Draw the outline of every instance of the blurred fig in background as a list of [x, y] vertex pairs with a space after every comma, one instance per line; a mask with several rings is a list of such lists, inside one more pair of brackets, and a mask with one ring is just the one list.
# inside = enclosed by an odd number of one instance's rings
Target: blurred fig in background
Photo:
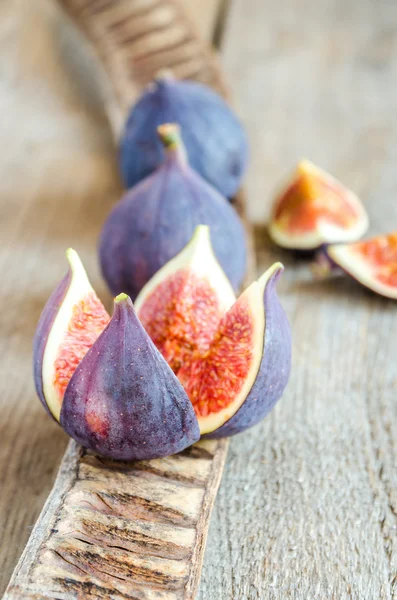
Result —
[[176, 81], [170, 73], [165, 73], [150, 84], [130, 112], [120, 144], [120, 166], [125, 185], [130, 188], [155, 170], [163, 161], [163, 147], [157, 135], [157, 127], [163, 123], [176, 122], [180, 124], [191, 166], [208, 182], [227, 198], [231, 198], [238, 189], [247, 166], [248, 156], [248, 148], [246, 136], [241, 124], [223, 98], [207, 86], [193, 81]]
[[298, 165], [295, 172], [286, 185], [275, 200], [269, 225], [269, 234], [273, 241], [281, 247], [299, 250], [314, 250], [326, 243], [330, 243], [354, 241], [360, 238], [368, 228], [368, 217], [364, 208], [359, 199], [349, 190], [331, 176], [307, 160], [303, 160]]
[[139, 292], [149, 279], [166, 263], [182, 250], [191, 239], [196, 226], [202, 224], [210, 226], [211, 242], [216, 256], [235, 290], [242, 284], [246, 269], [246, 240], [244, 228], [235, 210], [225, 198], [190, 167], [178, 124], [165, 124], [159, 126], [157, 135], [163, 147], [163, 162], [154, 173], [129, 190], [122, 199], [113, 209], [105, 223], [100, 237], [99, 250], [102, 273], [114, 296], [124, 291], [134, 300]]

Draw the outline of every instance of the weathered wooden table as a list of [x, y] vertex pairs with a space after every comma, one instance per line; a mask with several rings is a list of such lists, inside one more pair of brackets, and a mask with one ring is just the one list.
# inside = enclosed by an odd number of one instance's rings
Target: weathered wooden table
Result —
[[[293, 327], [294, 349], [293, 376], [283, 401], [263, 424], [232, 440], [224, 475], [214, 510], [201, 582], [199, 599], [252, 600], [393, 600], [397, 599], [397, 307], [393, 303], [372, 295], [345, 279], [313, 283], [306, 262], [270, 247], [264, 229], [258, 226], [256, 238], [260, 270], [279, 257], [288, 267], [279, 290]], [[67, 440], [57, 426], [50, 422], [36, 399], [31, 379], [31, 340], [41, 308], [64, 268], [63, 248], [74, 244], [80, 251], [101, 297], [107, 296], [96, 269], [95, 246], [100, 224], [120, 192], [111, 134], [103, 112], [103, 99], [78, 35], [68, 26], [51, 1], [4, 0], [0, 8], [0, 132], [3, 148], [0, 159], [1, 242], [0, 265], [2, 275], [0, 465], [0, 587], [3, 591], [51, 485]], [[251, 138], [252, 162], [247, 184], [251, 215], [259, 222], [265, 221], [273, 187], [301, 155], [308, 156], [352, 186], [361, 196], [370, 214], [373, 233], [397, 228], [397, 128], [395, 114], [397, 99], [397, 4], [390, 2], [315, 0], [231, 0], [223, 28], [217, 27], [225, 69], [233, 86], [235, 101]], [[217, 21], [206, 9], [206, 28]]]

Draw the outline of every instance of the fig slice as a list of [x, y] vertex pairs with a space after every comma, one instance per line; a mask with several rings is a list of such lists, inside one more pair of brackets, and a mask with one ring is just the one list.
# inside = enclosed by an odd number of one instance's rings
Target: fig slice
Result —
[[275, 263], [256, 281], [249, 286], [223, 317], [208, 350], [204, 355], [196, 357], [186, 375], [182, 368], [179, 375], [195, 410], [202, 434], [210, 434], [209, 437], [222, 437], [236, 434], [259, 422], [271, 409], [282, 394], [289, 378], [291, 355], [291, 345], [290, 330], [287, 318], [279, 302], [276, 291], [276, 283], [283, 269], [282, 263]]
[[331, 261], [331, 268], [336, 265], [341, 268], [364, 286], [381, 295], [393, 299], [397, 299], [397, 231], [388, 234], [375, 237], [365, 241], [348, 244], [339, 244], [327, 246], [324, 251]]
[[130, 298], [125, 294], [120, 294], [115, 300], [114, 313], [109, 323], [77, 367], [66, 389], [60, 415], [60, 423], [64, 430], [78, 442], [103, 456], [123, 460], [146, 460], [170, 455], [181, 451], [198, 440], [200, 436], [198, 424], [192, 405], [178, 380], [145, 331], [136, 315]]
[[34, 377], [37, 394], [47, 411], [58, 421], [65, 391], [72, 376], [77, 366], [103, 330], [109, 321], [109, 316], [93, 289], [78, 255], [73, 249], [68, 249], [66, 253], [69, 264], [69, 270], [48, 301], [41, 316], [34, 339]]
[[281, 192], [276, 198], [269, 225], [269, 234], [273, 241], [281, 247], [300, 250], [315, 250], [325, 243], [348, 242], [357, 240], [364, 234], [368, 227], [368, 216], [362, 204], [356, 195], [327, 173], [307, 160], [302, 160], [298, 164], [295, 172]]
[[211, 245], [209, 227], [201, 224], [196, 229], [191, 240], [180, 253], [163, 266], [142, 289], [135, 302], [135, 307], [140, 320], [158, 349], [176, 374], [183, 364], [185, 375], [194, 353], [202, 354], [207, 350], [222, 317], [235, 301], [235, 295], [233, 289], [215, 256]]

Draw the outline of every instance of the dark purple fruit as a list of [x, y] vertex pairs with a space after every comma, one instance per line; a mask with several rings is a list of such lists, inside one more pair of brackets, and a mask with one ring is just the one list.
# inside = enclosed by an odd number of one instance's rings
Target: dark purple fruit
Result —
[[34, 346], [34, 370], [36, 389], [42, 403], [68, 434], [81, 444], [104, 456], [115, 459], [138, 460], [165, 456], [181, 451], [199, 439], [199, 428], [192, 405], [178, 380], [143, 328], [135, 313], [130, 299], [124, 294], [116, 298], [114, 314], [110, 319], [91, 286], [77, 253], [70, 249], [67, 253], [71, 269], [46, 304], [36, 332]]
[[123, 199], [114, 207], [103, 228], [100, 240], [99, 249], [102, 272], [114, 296], [124, 290], [134, 299], [145, 284], [159, 269], [182, 250], [190, 242], [196, 226], [202, 224], [210, 226], [211, 243], [217, 258], [235, 290], [242, 284], [246, 268], [246, 244], [244, 228], [235, 210], [223, 197], [189, 166], [177, 124], [159, 126], [159, 136], [166, 151], [165, 159], [155, 172], [126, 193]]
[[122, 294], [116, 298], [114, 313], [109, 324], [77, 367], [66, 390], [60, 414], [60, 423], [64, 430], [78, 442], [103, 456], [127, 460], [143, 460], [167, 456], [181, 451], [200, 439], [200, 432], [193, 408], [181, 385], [146, 333], [136, 315], [131, 301], [127, 295]]
[[246, 136], [240, 122], [222, 98], [216, 93], [205, 85], [190, 81], [177, 81], [170, 75], [155, 80], [147, 89], [130, 112], [120, 146], [120, 162], [122, 175], [126, 186], [131, 188], [163, 163], [163, 149], [157, 135], [157, 127], [163, 123], [174, 122], [179, 123], [184, 133], [184, 139], [191, 166], [207, 181], [229, 199], [236, 193], [247, 165], [248, 151]]

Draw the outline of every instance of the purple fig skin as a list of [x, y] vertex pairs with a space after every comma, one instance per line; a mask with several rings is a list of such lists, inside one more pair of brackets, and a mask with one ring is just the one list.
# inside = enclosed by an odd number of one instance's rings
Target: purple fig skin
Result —
[[246, 169], [248, 161], [248, 145], [246, 136], [241, 124], [230, 108], [222, 98], [207, 86], [193, 81], [178, 81], [171, 77], [164, 77], [158, 79], [149, 86], [130, 112], [120, 144], [119, 159], [122, 176], [127, 189], [131, 187], [153, 172], [163, 162], [163, 148], [156, 131], [158, 126], [164, 123], [175, 122], [179, 123], [184, 133], [185, 143], [192, 167], [207, 181], [229, 199], [236, 193]]
[[69, 287], [72, 275], [70, 268], [68, 272], [52, 294], [46, 304], [40, 317], [38, 325], [35, 334], [33, 344], [33, 368], [35, 388], [38, 396], [41, 402], [49, 415], [56, 420], [49, 409], [44, 396], [43, 388], [42, 373], [43, 359], [48, 337], [57, 314]]
[[235, 210], [221, 195], [189, 167], [182, 153], [169, 151], [162, 166], [153, 174], [129, 191], [113, 209], [104, 225], [99, 242], [99, 253], [102, 272], [113, 295], [124, 292], [134, 300], [147, 281], [167, 262], [182, 250], [190, 240], [197, 225], [210, 225], [211, 243], [217, 258], [235, 290], [241, 286], [246, 270], [246, 241], [244, 228]]
[[65, 393], [60, 416], [61, 426], [71, 437], [84, 446], [105, 457], [122, 460], [146, 460], [171, 455], [183, 450], [197, 441], [200, 437], [199, 426], [192, 406], [180, 383], [143, 328], [136, 315], [130, 299], [124, 294], [116, 302], [112, 319], [78, 366], [70, 381]]
[[291, 366], [291, 335], [289, 323], [285, 313], [279, 301], [276, 289], [276, 283], [282, 271], [280, 268], [269, 280], [264, 291], [264, 304], [266, 312], [266, 318], [264, 344], [264, 351], [256, 379], [246, 399], [240, 408], [226, 423], [216, 430], [204, 436], [206, 438], [218, 438], [235, 435], [253, 426], [262, 420], [271, 410], [282, 395], [288, 382]]

